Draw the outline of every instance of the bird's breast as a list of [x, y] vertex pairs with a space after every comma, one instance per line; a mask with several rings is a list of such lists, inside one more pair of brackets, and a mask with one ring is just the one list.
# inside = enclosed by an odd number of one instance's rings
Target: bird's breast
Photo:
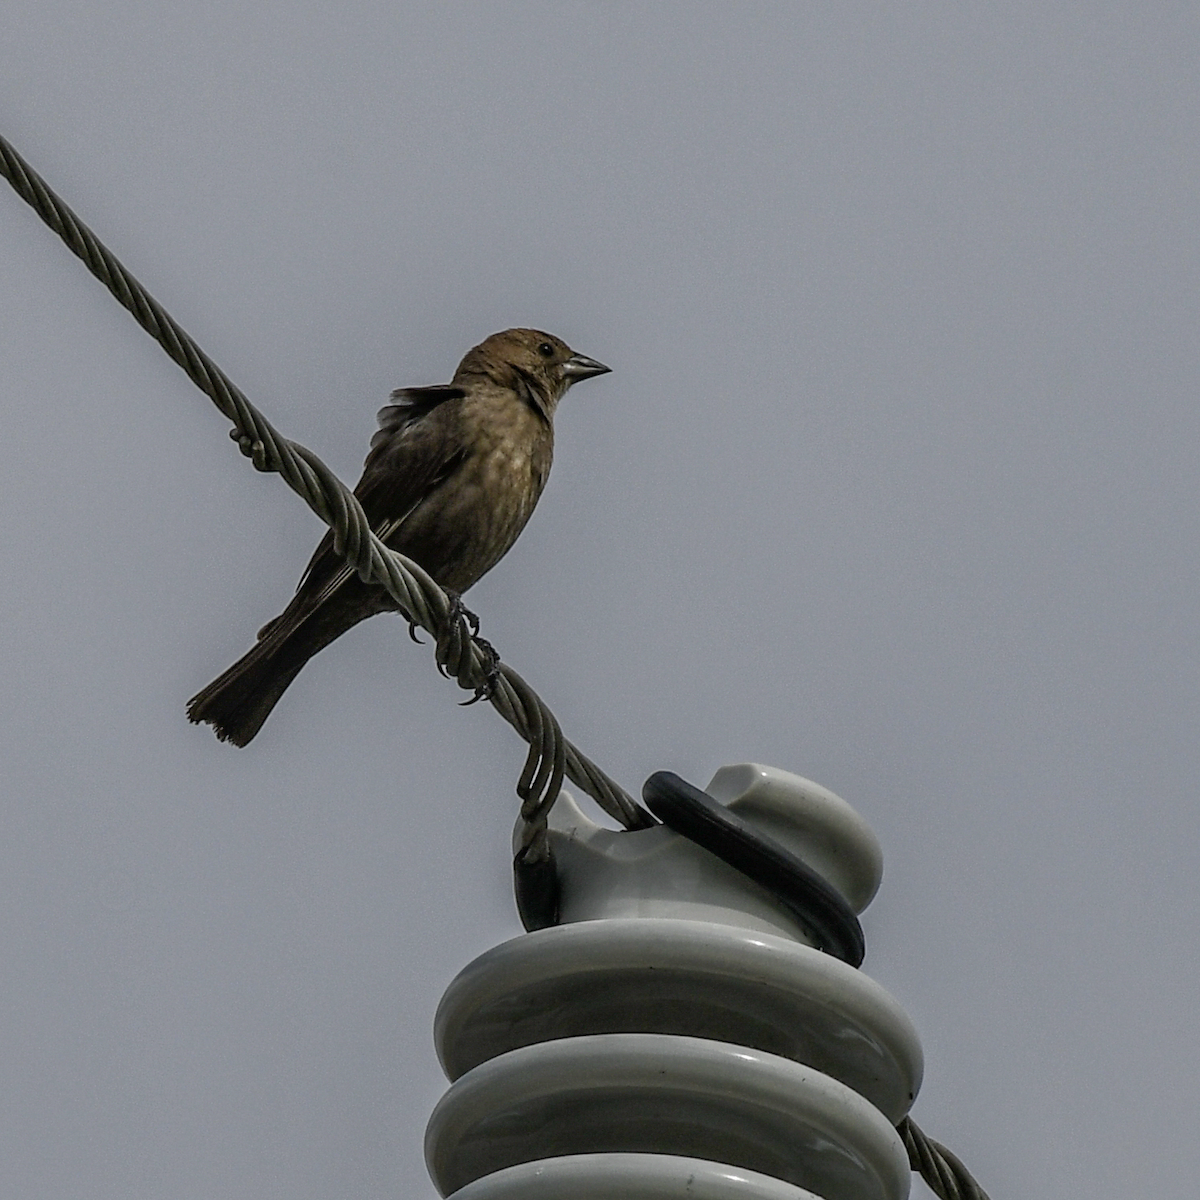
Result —
[[531, 515], [545, 484], [550, 465], [548, 448], [515, 438], [500, 438], [491, 446], [480, 451], [476, 468], [477, 501], [481, 508], [480, 519], [484, 524], [494, 526], [498, 540], [508, 537], [508, 546], [515, 539]]
[[552, 436], [541, 419], [522, 411], [505, 414], [506, 420], [482, 421], [462, 440], [467, 452], [457, 470], [426, 500], [405, 524], [404, 540], [410, 552], [443, 586], [461, 592], [471, 586], [509, 550], [531, 516], [548, 476], [552, 454]]

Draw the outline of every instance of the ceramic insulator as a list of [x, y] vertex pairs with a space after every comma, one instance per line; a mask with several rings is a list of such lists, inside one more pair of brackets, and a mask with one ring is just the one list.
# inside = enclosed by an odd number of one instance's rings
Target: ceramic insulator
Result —
[[[551, 838], [562, 891], [560, 924], [500, 944], [468, 965], [449, 986], [439, 1006], [434, 1039], [451, 1086], [432, 1114], [425, 1139], [428, 1168], [440, 1194], [460, 1200], [905, 1200], [911, 1178], [906, 1154], [894, 1127], [910, 1108], [920, 1083], [923, 1060], [917, 1034], [894, 998], [863, 973], [814, 948], [798, 919], [756, 884], [664, 826], [632, 833], [601, 828], [564, 793], [551, 818]], [[706, 791], [802, 857], [838, 889], [857, 913], [871, 901], [882, 875], [879, 843], [847, 803], [812, 782], [772, 768], [746, 764], [719, 770]]]

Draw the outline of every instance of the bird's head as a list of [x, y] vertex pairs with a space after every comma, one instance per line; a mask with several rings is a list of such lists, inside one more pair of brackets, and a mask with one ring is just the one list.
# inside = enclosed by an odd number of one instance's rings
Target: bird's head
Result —
[[610, 368], [584, 355], [575, 353], [559, 338], [535, 329], [514, 328], [492, 335], [468, 352], [456, 372], [454, 382], [461, 383], [465, 377], [482, 375], [520, 395], [548, 420], [552, 417], [556, 405], [568, 389], [578, 381], [608, 372]]

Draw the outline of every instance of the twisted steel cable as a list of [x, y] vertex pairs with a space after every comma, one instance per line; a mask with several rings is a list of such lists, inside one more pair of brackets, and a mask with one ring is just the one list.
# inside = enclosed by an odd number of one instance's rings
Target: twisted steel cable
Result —
[[908, 1154], [912, 1171], [918, 1173], [940, 1200], [989, 1200], [987, 1194], [957, 1157], [943, 1145], [927, 1137], [908, 1116], [896, 1127]]
[[[417, 563], [387, 548], [374, 534], [354, 493], [308, 448], [284, 438], [8, 142], [0, 134], [0, 173], [233, 424], [230, 434], [258, 471], [277, 473], [333, 531], [335, 547], [365, 581], [382, 583], [411, 623], [427, 630], [436, 641], [435, 660], [440, 670], [478, 698], [485, 697], [530, 746], [516, 789], [521, 801], [522, 833], [518, 855], [526, 864], [544, 861], [548, 853], [545, 822], [566, 776], [627, 829], [647, 828], [656, 822], [630, 795], [564, 737], [555, 716], [531, 686], [507, 664], [499, 663], [496, 677], [489, 679], [490, 657], [461, 614], [453, 619], [448, 595]], [[941, 1200], [989, 1200], [986, 1194], [954, 1154], [925, 1135], [907, 1116], [898, 1127], [912, 1166]]]
[[283, 437], [193, 340], [1, 135], [0, 173], [233, 424], [231, 436], [259, 471], [276, 472], [333, 531], [335, 548], [365, 581], [383, 585], [411, 623], [427, 630], [435, 639], [437, 667], [477, 698], [486, 698], [529, 745], [529, 752], [516, 789], [522, 801], [519, 855], [526, 862], [539, 862], [546, 856], [546, 820], [566, 775], [626, 829], [644, 828], [656, 822], [629, 794], [565, 738], [554, 715], [529, 684], [507, 664], [500, 663], [493, 674], [487, 645], [471, 633], [464, 615], [453, 616], [448, 595], [417, 563], [387, 548], [371, 531], [367, 518], [352, 492], [312, 451]]

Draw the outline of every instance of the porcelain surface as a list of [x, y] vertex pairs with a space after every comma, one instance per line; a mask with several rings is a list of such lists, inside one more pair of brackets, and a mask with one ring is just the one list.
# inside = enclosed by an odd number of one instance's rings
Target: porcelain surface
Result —
[[[564, 790], [549, 816], [549, 830], [560, 886], [560, 922], [657, 917], [707, 921], [780, 935], [810, 946], [814, 941], [798, 918], [765, 888], [665, 826], [631, 832], [606, 828], [585, 814], [569, 791]], [[841, 798], [802, 777], [756, 764], [742, 764], [719, 769], [706, 790], [732, 811], [797, 854], [845, 897], [854, 911], [862, 911], [880, 883], [882, 858], [878, 842], [865, 822]]]
[[781, 769], [750, 763], [721, 767], [704, 789], [713, 797], [794, 852], [838, 889], [855, 912], [860, 914], [874, 898], [882, 879], [883, 851], [872, 829], [848, 803], [817, 783]]
[[524, 1047], [485, 1062], [456, 1081], [434, 1110], [426, 1135], [426, 1160], [434, 1183], [445, 1196], [482, 1177], [522, 1163], [568, 1155], [645, 1152], [693, 1157], [754, 1171], [837, 1200], [905, 1200], [910, 1180], [907, 1157], [896, 1131], [876, 1108], [845, 1085], [811, 1068], [765, 1052], [695, 1038], [648, 1034], [612, 1034], [571, 1038]]
[[823, 1200], [814, 1193], [750, 1171], [721, 1164], [677, 1156], [634, 1154], [601, 1154], [553, 1158], [508, 1168], [478, 1180], [455, 1193], [454, 1200]]
[[632, 1032], [673, 1034], [734, 1043], [804, 1063], [843, 1082], [871, 1101], [895, 1124], [906, 1114], [922, 1081], [922, 1054], [916, 1031], [896, 1001], [875, 981], [832, 957], [787, 938], [726, 925], [662, 918], [593, 921], [555, 927], [519, 937], [485, 952], [459, 974], [444, 994], [435, 1022], [435, 1045], [448, 1078], [455, 1079], [485, 1060], [528, 1044], [581, 1035]]

